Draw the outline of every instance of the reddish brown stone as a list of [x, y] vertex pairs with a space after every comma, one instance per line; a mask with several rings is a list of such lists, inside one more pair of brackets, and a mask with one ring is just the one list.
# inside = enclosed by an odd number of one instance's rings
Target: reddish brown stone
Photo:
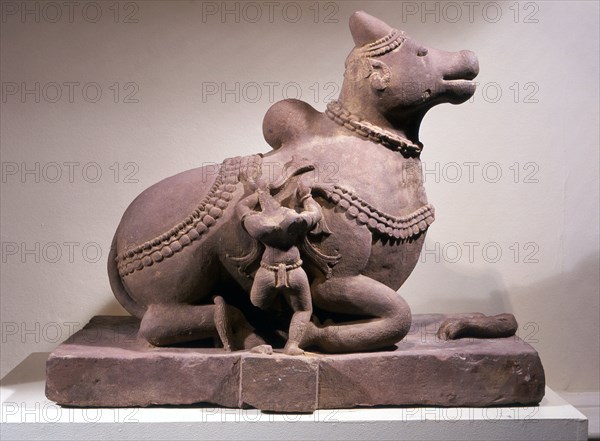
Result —
[[254, 407], [264, 410], [283, 412], [309, 412], [321, 408], [347, 408], [359, 406], [398, 405], [484, 406], [539, 403], [544, 393], [544, 372], [537, 352], [528, 344], [517, 338], [442, 340], [435, 335], [440, 324], [452, 315], [414, 315], [411, 332], [390, 351], [339, 355], [308, 353], [304, 356], [289, 356], [279, 353], [267, 355], [244, 351], [226, 352], [222, 349], [200, 348], [160, 348], [151, 346], [137, 334], [140, 322], [130, 317], [96, 317], [84, 328], [58, 347], [48, 358], [46, 392], [48, 398], [63, 405], [120, 407], [159, 404], [187, 404], [203, 402], [230, 407]]
[[488, 340], [461, 340], [428, 345], [412, 345], [410, 334], [406, 342], [395, 351], [363, 354], [348, 354], [324, 357], [320, 362], [319, 381], [319, 408], [341, 408], [380, 405], [483, 406], [508, 405], [536, 405], [544, 395], [544, 373], [538, 354], [531, 346], [514, 338], [497, 339], [492, 342]]
[[151, 347], [143, 338], [137, 337], [139, 320], [129, 317], [96, 316], [83, 329], [70, 338], [51, 353], [46, 365], [46, 396], [60, 404], [77, 406], [112, 407], [145, 406], [156, 404], [187, 404], [206, 402], [231, 407], [238, 406], [240, 353], [227, 353], [220, 349], [160, 348]]
[[279, 354], [271, 356], [244, 356], [242, 360], [241, 401], [243, 405], [247, 405], [264, 410], [280, 412], [312, 412], [318, 408], [317, 393], [319, 361], [314, 357], [292, 357]]

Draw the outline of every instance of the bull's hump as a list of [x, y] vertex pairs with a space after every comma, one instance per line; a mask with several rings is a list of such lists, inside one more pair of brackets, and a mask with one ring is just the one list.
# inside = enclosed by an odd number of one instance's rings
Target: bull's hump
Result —
[[284, 145], [299, 141], [307, 137], [314, 129], [315, 122], [322, 114], [307, 103], [296, 99], [285, 99], [272, 105], [267, 112], [263, 120], [263, 135], [268, 144], [274, 149], [278, 149]]
[[198, 206], [216, 178], [216, 174], [208, 174], [204, 168], [195, 168], [164, 179], [153, 185], [140, 194], [130, 205], [125, 212], [119, 230], [119, 243], [126, 247], [136, 244], [140, 244], [161, 234], [167, 229], [180, 222]]

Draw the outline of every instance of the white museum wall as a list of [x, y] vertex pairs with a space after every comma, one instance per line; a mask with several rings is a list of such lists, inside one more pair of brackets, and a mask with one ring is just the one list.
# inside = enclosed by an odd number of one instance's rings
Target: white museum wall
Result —
[[49, 351], [96, 314], [126, 314], [111, 294], [106, 273], [106, 260], [113, 233], [125, 208], [144, 188], [172, 174], [232, 156], [269, 151], [261, 132], [262, 116], [275, 100], [298, 96], [322, 111], [341, 84], [344, 60], [353, 45], [346, 23], [353, 10], [364, 9], [429, 46], [447, 50], [472, 49], [480, 60], [479, 88], [472, 100], [460, 106], [442, 105], [430, 111], [421, 129], [428, 195], [438, 215], [429, 232], [421, 262], [400, 292], [416, 312], [513, 312], [520, 323], [519, 335], [539, 351], [552, 389], [591, 392], [599, 389], [599, 263], [598, 2], [436, 2], [255, 2], [249, 3], [140, 1], [136, 2], [82, 2], [71, 11], [64, 4], [60, 15], [42, 2], [29, 2], [24, 15], [21, 2], [3, 2], [1, 29], [1, 226], [2, 256], [0, 305], [2, 326], [1, 373], [5, 374], [33, 351]]

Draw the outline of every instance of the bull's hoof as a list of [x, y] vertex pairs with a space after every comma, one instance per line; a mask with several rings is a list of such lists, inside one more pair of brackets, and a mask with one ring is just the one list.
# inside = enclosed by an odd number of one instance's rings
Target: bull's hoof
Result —
[[445, 340], [452, 340], [460, 338], [465, 336], [465, 332], [468, 326], [467, 322], [462, 319], [448, 319], [441, 324], [439, 329], [437, 333], [438, 338]]
[[288, 355], [295, 356], [304, 355], [305, 352], [296, 345], [289, 345], [291, 346], [286, 346], [284, 349], [284, 353]]
[[273, 350], [271, 345], [264, 344], [253, 347], [250, 351], [250, 352], [255, 353], [268, 355], [272, 355], [273, 354]]

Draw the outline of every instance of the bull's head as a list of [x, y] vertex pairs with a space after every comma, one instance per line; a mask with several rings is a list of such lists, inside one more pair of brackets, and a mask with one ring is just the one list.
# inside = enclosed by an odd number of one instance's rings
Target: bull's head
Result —
[[350, 20], [350, 29], [356, 46], [347, 58], [345, 75], [340, 97], [341, 103], [351, 112], [361, 118], [383, 127], [396, 129], [413, 141], [418, 141], [418, 132], [421, 121], [426, 112], [434, 106], [443, 103], [460, 104], [469, 99], [475, 91], [475, 84], [472, 80], [477, 76], [479, 69], [477, 57], [472, 51], [447, 52], [425, 47], [402, 32], [392, 28], [382, 21], [362, 11], [353, 14]]

